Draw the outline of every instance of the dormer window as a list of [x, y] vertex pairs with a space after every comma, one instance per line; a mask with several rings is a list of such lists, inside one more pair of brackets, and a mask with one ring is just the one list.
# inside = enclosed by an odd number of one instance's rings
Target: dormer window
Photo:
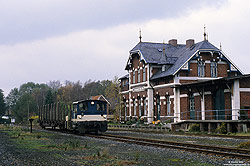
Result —
[[198, 77], [204, 77], [205, 75], [205, 62], [201, 61], [198, 61]]
[[212, 63], [211, 61], [211, 77], [216, 78], [217, 76], [217, 63], [213, 61]]

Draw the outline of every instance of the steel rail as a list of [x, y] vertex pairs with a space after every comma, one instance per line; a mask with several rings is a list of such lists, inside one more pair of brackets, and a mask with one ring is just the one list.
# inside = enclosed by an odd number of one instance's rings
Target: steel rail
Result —
[[91, 135], [89, 134], [85, 136], [111, 140], [129, 143], [147, 146], [151, 146], [165, 148], [171, 148], [185, 150], [195, 152], [207, 153], [212, 154], [227, 156], [233, 157], [240, 158], [250, 159], [250, 150], [244, 149], [240, 149], [228, 147], [211, 146], [205, 145], [186, 143], [184, 143], [169, 141], [156, 140], [152, 139], [138, 138], [133, 137], [121, 136], [107, 134], [99, 135]]

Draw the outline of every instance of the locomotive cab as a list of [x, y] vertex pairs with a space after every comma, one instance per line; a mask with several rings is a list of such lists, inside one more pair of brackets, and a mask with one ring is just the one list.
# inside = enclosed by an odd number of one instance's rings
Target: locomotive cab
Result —
[[73, 102], [73, 108], [71, 112], [72, 129], [77, 131], [81, 133], [91, 132], [95, 132], [95, 133], [99, 132], [103, 132], [107, 131], [107, 102], [98, 100], [83, 100], [85, 101], [81, 101]]

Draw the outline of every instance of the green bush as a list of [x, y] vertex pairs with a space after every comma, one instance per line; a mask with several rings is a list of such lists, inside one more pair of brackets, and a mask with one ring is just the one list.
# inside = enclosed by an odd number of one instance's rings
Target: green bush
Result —
[[226, 124], [224, 122], [222, 123], [221, 124], [219, 127], [217, 127], [215, 131], [218, 133], [222, 134], [226, 134], [227, 133]]
[[244, 142], [239, 144], [238, 147], [238, 148], [249, 149], [250, 149], [250, 141], [246, 142]]
[[132, 122], [131, 121], [127, 121], [126, 124], [127, 125], [132, 125]]
[[189, 131], [192, 132], [200, 132], [200, 125], [198, 124], [193, 124], [191, 125], [190, 126]]

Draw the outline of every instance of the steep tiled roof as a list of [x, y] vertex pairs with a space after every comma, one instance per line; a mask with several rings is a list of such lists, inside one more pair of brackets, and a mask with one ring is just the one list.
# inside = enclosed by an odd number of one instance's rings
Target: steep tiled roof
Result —
[[170, 66], [166, 71], [157, 73], [150, 78], [151, 80], [172, 75], [176, 73], [180, 68], [183, 65], [193, 56], [196, 51], [201, 50], [215, 51], [216, 52], [220, 51], [220, 50], [209, 42], [205, 40], [195, 44], [188, 48], [186, 48], [186, 45], [181, 45], [173, 46], [169, 44], [141, 42], [136, 45], [130, 52], [134, 52], [138, 51], [142, 54], [142, 58], [145, 59], [146, 63], [163, 64], [169, 64]]

